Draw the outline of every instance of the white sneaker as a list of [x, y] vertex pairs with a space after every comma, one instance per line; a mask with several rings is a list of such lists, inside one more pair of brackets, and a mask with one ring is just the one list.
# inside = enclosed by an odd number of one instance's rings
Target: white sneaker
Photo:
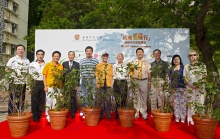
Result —
[[49, 123], [50, 121], [50, 117], [48, 115], [46, 118]]
[[85, 114], [82, 112], [80, 112], [80, 116], [83, 116]]
[[179, 119], [174, 120], [177, 122], [179, 122]]
[[181, 120], [181, 123], [184, 123], [185, 121], [186, 120]]

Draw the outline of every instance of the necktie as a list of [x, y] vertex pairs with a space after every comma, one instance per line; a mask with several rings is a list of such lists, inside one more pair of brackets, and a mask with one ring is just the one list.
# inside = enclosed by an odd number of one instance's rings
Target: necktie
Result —
[[70, 70], [72, 66], [72, 62], [70, 62], [69, 66]]
[[141, 79], [142, 77], [142, 61], [139, 61], [138, 64], [138, 78]]

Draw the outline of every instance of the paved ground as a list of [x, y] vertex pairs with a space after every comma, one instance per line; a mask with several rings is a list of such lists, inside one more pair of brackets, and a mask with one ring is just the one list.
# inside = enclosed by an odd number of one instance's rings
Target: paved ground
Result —
[[[7, 113], [8, 107], [8, 93], [6, 92], [0, 92], [0, 122], [4, 121], [5, 120], [6, 120]], [[28, 108], [24, 110], [27, 111], [31, 111], [30, 108], [31, 102], [30, 95], [27, 91], [26, 96], [26, 100], [28, 104]]]

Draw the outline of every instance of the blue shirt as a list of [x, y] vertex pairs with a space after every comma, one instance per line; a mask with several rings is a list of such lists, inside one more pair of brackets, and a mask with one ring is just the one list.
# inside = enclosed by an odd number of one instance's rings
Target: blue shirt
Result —
[[185, 88], [185, 85], [183, 77], [183, 71], [184, 67], [185, 66], [181, 65], [179, 70], [175, 70], [174, 72], [174, 69], [171, 70], [169, 75], [171, 86], [171, 87], [176, 88]]

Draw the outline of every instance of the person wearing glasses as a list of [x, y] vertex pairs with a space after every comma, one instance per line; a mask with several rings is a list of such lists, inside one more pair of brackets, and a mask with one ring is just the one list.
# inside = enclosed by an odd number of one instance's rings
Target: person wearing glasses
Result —
[[[204, 63], [198, 62], [199, 56], [198, 52], [194, 50], [190, 50], [188, 54], [188, 57], [190, 61], [190, 64], [185, 65], [184, 68], [183, 75], [185, 79], [186, 87], [186, 92], [187, 103], [198, 102], [198, 103], [203, 105], [205, 100], [205, 90], [204, 86], [195, 86], [195, 83], [199, 82], [202, 78], [203, 80], [207, 73], [206, 67]], [[190, 106], [188, 106], [187, 115], [187, 119], [189, 125], [190, 122], [193, 126], [194, 124], [192, 117], [195, 113], [194, 110], [194, 106], [192, 105]]]

